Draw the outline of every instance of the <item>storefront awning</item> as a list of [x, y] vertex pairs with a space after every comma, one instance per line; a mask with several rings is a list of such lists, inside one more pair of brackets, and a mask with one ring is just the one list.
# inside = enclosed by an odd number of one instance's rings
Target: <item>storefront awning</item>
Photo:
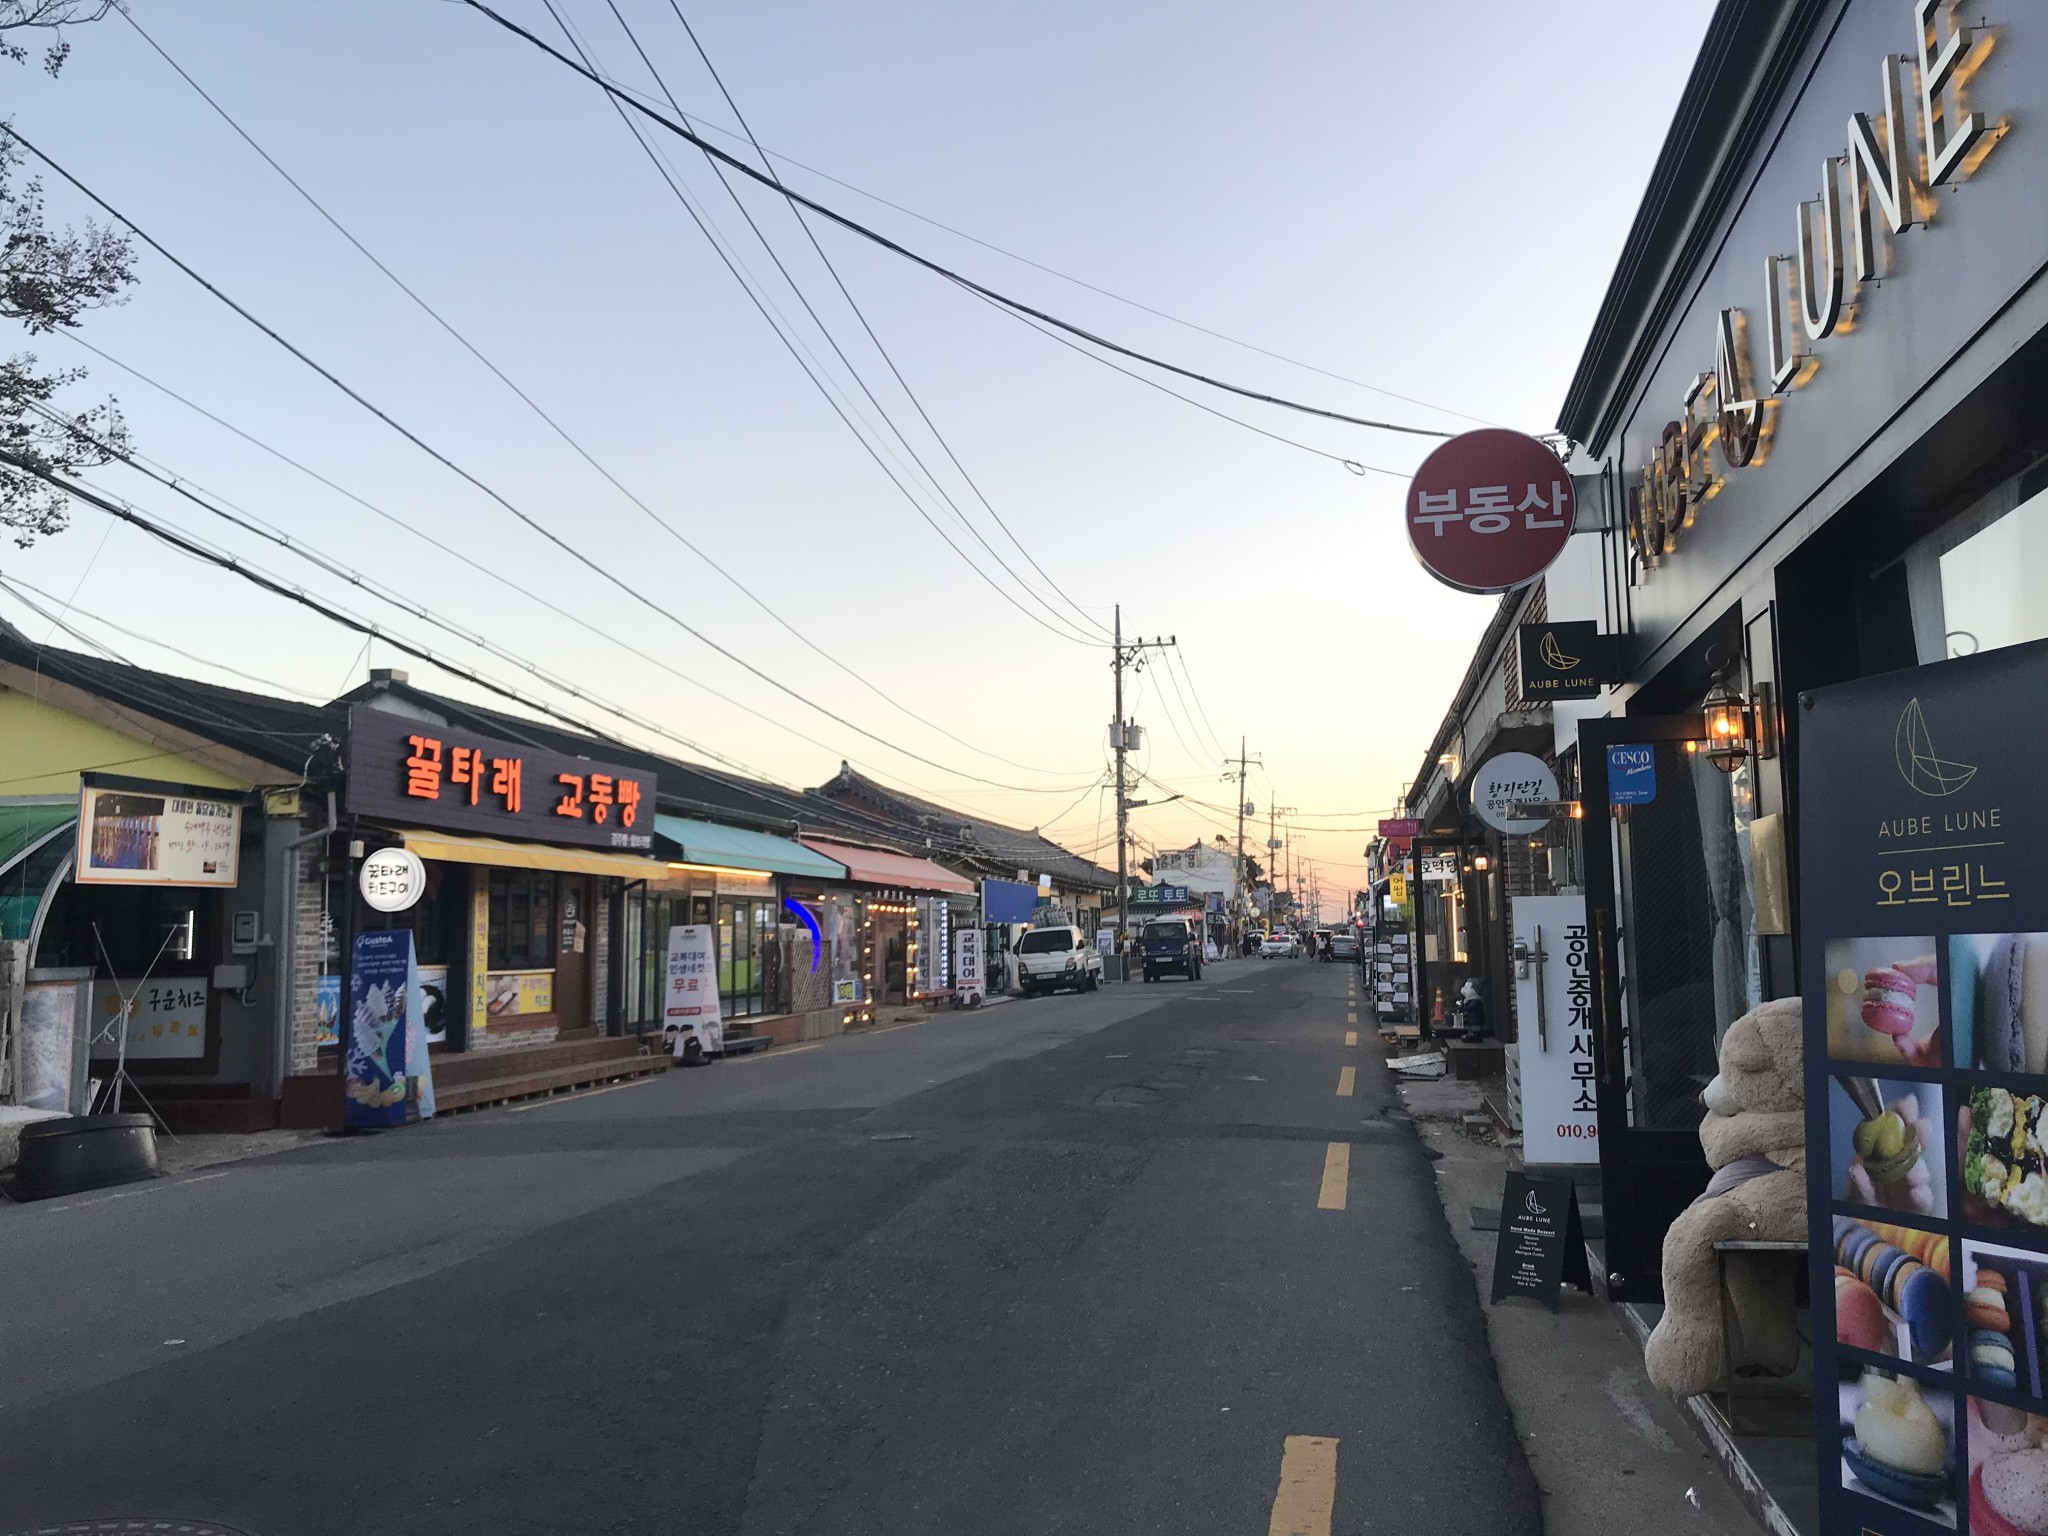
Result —
[[814, 852], [845, 866], [846, 878], [864, 884], [921, 891], [974, 894], [976, 889], [974, 882], [949, 872], [931, 861], [906, 855], [862, 848], [814, 838], [803, 838], [803, 844]]
[[677, 846], [683, 863], [742, 871], [795, 875], [819, 879], [840, 880], [848, 877], [844, 865], [790, 839], [761, 832], [668, 815], [656, 816], [657, 834]]
[[40, 916], [56, 881], [69, 870], [75, 845], [71, 832], [79, 812], [76, 798], [59, 801], [22, 801], [0, 804], [0, 937], [36, 941]]
[[647, 879], [663, 872], [664, 864], [650, 857], [408, 830], [402, 833], [404, 845], [424, 859], [503, 867], [622, 877], [631, 880]]

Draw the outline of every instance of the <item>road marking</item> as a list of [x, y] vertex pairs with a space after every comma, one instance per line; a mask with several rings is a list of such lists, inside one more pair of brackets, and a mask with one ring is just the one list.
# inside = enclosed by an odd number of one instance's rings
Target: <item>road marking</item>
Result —
[[1346, 1097], [1354, 1096], [1356, 1071], [1355, 1067], [1347, 1065], [1341, 1069], [1339, 1083], [1337, 1089], [1337, 1096]]
[[1358, 1023], [1358, 1015], [1354, 1010], [1347, 1013], [1347, 1023], [1354, 1025]]
[[1356, 1047], [1358, 1044], [1358, 1032], [1355, 1030], [1350, 1030], [1346, 1032], [1344, 1044], [1348, 1047]]
[[62, 1205], [40, 1207], [44, 1214], [52, 1214], [135, 1197], [160, 1190], [215, 1180], [226, 1177], [229, 1169], [182, 1178], [168, 1177], [151, 1181], [138, 1188], [121, 1190], [84, 1200], [75, 1200]]
[[1330, 1143], [1328, 1147], [1317, 1208], [1328, 1210], [1343, 1210], [1347, 1208], [1350, 1143]]
[[[748, 1063], [775, 1060], [821, 1048], [824, 1042], [818, 1042], [778, 1047], [723, 1063], [727, 1067], [743, 1065]], [[906, 1024], [868, 1033], [893, 1032], [893, 1029], [915, 1027]]]
[[651, 1075], [630, 1081], [507, 1107], [508, 1112], [519, 1113], [635, 1087], [643, 1086], [655, 1080]]
[[1272, 1509], [1268, 1536], [1330, 1536], [1335, 1487], [1337, 1438], [1289, 1436], [1285, 1440], [1279, 1488]]

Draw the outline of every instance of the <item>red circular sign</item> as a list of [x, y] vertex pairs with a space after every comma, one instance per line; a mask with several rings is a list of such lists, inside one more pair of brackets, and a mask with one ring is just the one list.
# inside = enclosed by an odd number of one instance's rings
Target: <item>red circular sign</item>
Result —
[[1562, 552], [1572, 531], [1576, 507], [1570, 477], [1555, 454], [1540, 441], [1508, 429], [1488, 428], [1462, 434], [1435, 449], [1413, 475], [1406, 502], [1405, 519], [1409, 541], [1419, 561], [1441, 582], [1471, 593], [1502, 593], [1536, 580]]

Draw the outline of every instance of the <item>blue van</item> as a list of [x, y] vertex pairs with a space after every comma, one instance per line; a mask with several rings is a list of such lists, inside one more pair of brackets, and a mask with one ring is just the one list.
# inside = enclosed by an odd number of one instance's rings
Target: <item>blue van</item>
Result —
[[1163, 918], [1146, 921], [1139, 936], [1139, 949], [1144, 982], [1151, 982], [1166, 974], [1180, 974], [1195, 982], [1201, 978], [1202, 960], [1201, 941], [1193, 925], [1183, 918]]

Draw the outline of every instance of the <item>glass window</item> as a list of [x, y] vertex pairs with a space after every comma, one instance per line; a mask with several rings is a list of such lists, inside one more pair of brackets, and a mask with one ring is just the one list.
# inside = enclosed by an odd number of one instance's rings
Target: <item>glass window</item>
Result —
[[1939, 557], [1939, 572], [1949, 656], [1960, 656], [2048, 637], [2048, 530], [2048, 492], [2042, 492]]
[[1036, 930], [1023, 936], [1018, 945], [1018, 953], [1049, 953], [1066, 951], [1074, 948], [1071, 932], [1064, 928]]
[[1922, 662], [1965, 656], [2048, 637], [2048, 489], [2019, 500], [2018, 484], [2005, 487], [1923, 543], [1908, 556], [1908, 575], [1918, 650]]
[[551, 969], [555, 962], [555, 876], [547, 873], [493, 869], [489, 878], [489, 970]]

